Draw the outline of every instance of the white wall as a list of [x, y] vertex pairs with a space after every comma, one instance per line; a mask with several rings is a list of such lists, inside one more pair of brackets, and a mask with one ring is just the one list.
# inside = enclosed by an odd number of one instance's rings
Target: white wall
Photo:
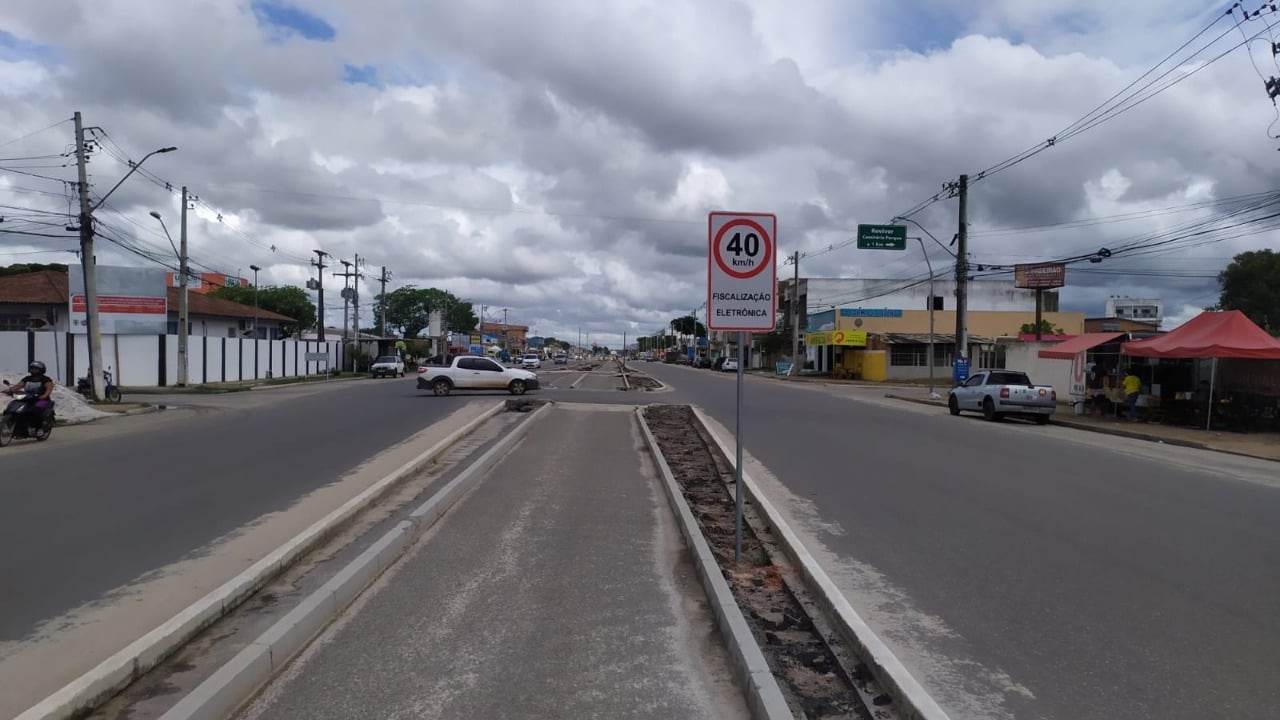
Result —
[[[48, 373], [59, 383], [66, 384], [66, 334], [62, 332], [36, 332], [35, 337], [35, 358], [44, 361], [48, 368]], [[1, 362], [0, 367], [9, 367]]]
[[1039, 358], [1040, 349], [1050, 348], [1058, 343], [1045, 342], [1010, 343], [1006, 349], [1006, 368], [1010, 370], [1020, 370], [1027, 373], [1033, 383], [1040, 385], [1049, 385], [1053, 387], [1061, 400], [1069, 400], [1071, 376], [1071, 359]]
[[[300, 374], [320, 374], [326, 370], [322, 363], [305, 361], [307, 352], [326, 352], [330, 359], [329, 369], [337, 369], [340, 355], [340, 342], [258, 340], [196, 335], [189, 338], [188, 359], [189, 382], [193, 384], [254, 379], [254, 348], [259, 353], [257, 378], [265, 380], [269, 368], [275, 377], [296, 376]], [[104, 335], [102, 345], [104, 366], [113, 372], [116, 382], [122, 386], [145, 387], [158, 385], [160, 336], [156, 335]], [[36, 358], [45, 361], [54, 380], [66, 384], [87, 374], [89, 361], [87, 336], [80, 334], [70, 336], [74, 346], [74, 368], [70, 378], [66, 378], [67, 333], [34, 332]], [[28, 362], [28, 332], [0, 332], [0, 369], [25, 372]], [[164, 337], [166, 386], [177, 383], [177, 335]]]
[[[0, 369], [14, 372], [25, 371], [28, 365], [27, 338], [27, 332], [19, 332], [9, 331], [0, 333]], [[14, 378], [4, 377], [10, 382], [17, 382], [21, 377]]]
[[120, 356], [119, 370], [116, 376], [116, 382], [123, 386], [155, 386], [158, 381], [158, 359], [159, 337], [155, 335], [130, 335], [117, 337]]

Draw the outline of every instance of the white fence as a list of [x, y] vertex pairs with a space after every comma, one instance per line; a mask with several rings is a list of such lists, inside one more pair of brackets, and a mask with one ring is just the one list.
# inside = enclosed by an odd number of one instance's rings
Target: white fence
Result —
[[[330, 342], [189, 336], [188, 341], [188, 383], [198, 384], [319, 374], [326, 372], [326, 363], [305, 360], [308, 353], [325, 353], [329, 359], [328, 369], [340, 369], [341, 342]], [[178, 335], [102, 335], [103, 365], [113, 372], [117, 384], [127, 387], [174, 385], [177, 381]], [[43, 360], [56, 381], [65, 384], [88, 373], [89, 355], [86, 335], [55, 332], [0, 332], [0, 370], [23, 371], [31, 360]]]

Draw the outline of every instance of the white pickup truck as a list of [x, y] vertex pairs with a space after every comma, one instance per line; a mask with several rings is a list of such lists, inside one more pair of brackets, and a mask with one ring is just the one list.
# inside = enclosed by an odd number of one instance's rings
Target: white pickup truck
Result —
[[971, 376], [961, 385], [952, 389], [947, 400], [951, 415], [959, 415], [962, 410], [980, 411], [986, 419], [997, 421], [1008, 415], [1027, 417], [1039, 424], [1047, 424], [1056, 409], [1056, 393], [1053, 387], [1033, 385], [1025, 373], [1016, 371], [993, 370], [978, 372]]
[[473, 356], [458, 356], [448, 366], [423, 366], [418, 369], [417, 387], [421, 390], [430, 390], [437, 396], [447, 395], [454, 390], [495, 389], [505, 390], [514, 395], [521, 395], [530, 390], [538, 390], [539, 384], [536, 373], [514, 368], [506, 368], [489, 358]]

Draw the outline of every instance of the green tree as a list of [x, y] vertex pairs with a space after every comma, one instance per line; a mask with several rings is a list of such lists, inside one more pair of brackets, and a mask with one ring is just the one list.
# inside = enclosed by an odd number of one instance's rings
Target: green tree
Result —
[[690, 315], [677, 318], [671, 321], [677, 333], [687, 335], [693, 334], [697, 337], [707, 337], [707, 329], [702, 323], [698, 322], [694, 316]]
[[[1040, 325], [1042, 335], [1060, 335], [1064, 334], [1063, 328], [1054, 327], [1050, 321], [1042, 319]], [[1033, 321], [1032, 323], [1023, 323], [1020, 328], [1020, 332], [1024, 334], [1034, 334], [1036, 331], [1036, 326]]]
[[[259, 308], [293, 318], [295, 322], [282, 324], [282, 333], [286, 338], [299, 334], [301, 330], [313, 328], [316, 323], [316, 307], [302, 288], [288, 286], [264, 286], [257, 289], [257, 302]], [[253, 307], [255, 301], [255, 289], [251, 286], [215, 288], [209, 295]]]
[[68, 266], [60, 263], [43, 264], [35, 263], [19, 263], [0, 268], [0, 276], [16, 275], [48, 270], [67, 272]]
[[[414, 286], [404, 286], [386, 294], [386, 316], [388, 328], [399, 331], [404, 338], [416, 338], [428, 325], [431, 313], [436, 310], [444, 312], [446, 330], [471, 333], [479, 322], [470, 305], [450, 292], [432, 288], [418, 288]], [[383, 298], [379, 294], [374, 301], [381, 304]], [[441, 328], [431, 328], [432, 333], [441, 332]]]
[[1232, 261], [1219, 275], [1218, 280], [1221, 290], [1218, 307], [1223, 310], [1240, 310], [1254, 322], [1272, 335], [1280, 335], [1280, 254], [1269, 249], [1241, 253], [1235, 256]]

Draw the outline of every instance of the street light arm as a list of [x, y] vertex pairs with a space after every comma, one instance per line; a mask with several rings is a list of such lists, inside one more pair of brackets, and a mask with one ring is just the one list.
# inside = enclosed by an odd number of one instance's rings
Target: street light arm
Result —
[[182, 259], [181, 254], [178, 250], [170, 234], [167, 229], [167, 227], [163, 220], [158, 214], [153, 212], [152, 215], [154, 217], [159, 221], [166, 236], [169, 241], [174, 252], [179, 261]]
[[904, 217], [893, 217], [890, 222], [904, 221], [910, 222], [926, 234], [945, 251], [954, 258], [958, 258], [956, 254], [949, 247], [942, 243], [926, 228], [918, 222], [913, 219]]
[[90, 212], [95, 211], [104, 204], [108, 197], [109, 197], [136, 171], [137, 171], [148, 158], [155, 154], [171, 152], [177, 149], [176, 147], [165, 147], [151, 152], [144, 156], [140, 161], [133, 165], [130, 169], [90, 210]]

